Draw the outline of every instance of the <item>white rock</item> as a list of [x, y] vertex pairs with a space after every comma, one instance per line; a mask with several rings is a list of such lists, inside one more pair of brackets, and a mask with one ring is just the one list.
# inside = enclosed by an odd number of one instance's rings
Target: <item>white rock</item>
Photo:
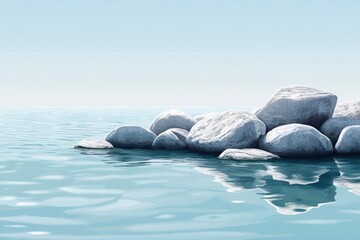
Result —
[[195, 116], [194, 119], [197, 121], [199, 121], [205, 118], [210, 117], [219, 113], [215, 112], [208, 112], [210, 113], [206, 113]]
[[114, 130], [106, 137], [106, 141], [110, 142], [114, 147], [129, 148], [150, 148], [156, 136], [154, 133], [149, 130], [139, 126], [124, 126], [118, 128]]
[[152, 145], [152, 148], [157, 149], [182, 149], [187, 148], [187, 146], [186, 139], [189, 133], [189, 132], [183, 129], [177, 128], [171, 128], [160, 134], [156, 137]]
[[328, 138], [313, 127], [307, 125], [299, 124], [288, 124], [276, 128], [267, 133], [264, 137], [260, 139], [259, 143], [259, 147], [264, 150], [280, 156], [281, 157], [301, 157], [322, 156], [329, 155], [333, 153], [333, 147], [331, 142]]
[[267, 104], [256, 112], [256, 116], [265, 123], [267, 127], [267, 131], [279, 126], [292, 123], [297, 123], [309, 125], [319, 128], [327, 119], [331, 118], [338, 98], [333, 94], [325, 92], [312, 88], [300, 86], [294, 86], [292, 87], [288, 87], [282, 88], [275, 93]]
[[336, 106], [334, 113], [334, 117], [347, 117], [360, 118], [360, 101], [352, 101], [348, 102], [340, 103]]
[[337, 153], [344, 154], [359, 154], [360, 152], [360, 125], [353, 125], [355, 126], [350, 126], [343, 129], [335, 146], [335, 150]]
[[205, 118], [196, 123], [191, 130], [187, 139], [188, 146], [190, 149], [207, 152], [221, 152], [229, 148], [247, 148], [256, 146], [259, 138], [264, 135], [266, 129], [265, 124], [258, 119], [255, 115], [242, 111], [235, 110], [231, 111], [227, 111], [215, 114], [213, 116]]
[[348, 117], [333, 117], [335, 118], [331, 118], [328, 120], [321, 126], [320, 131], [324, 134], [332, 141], [333, 145], [335, 145], [337, 141], [342, 130], [346, 127], [354, 125], [360, 125], [360, 119]]
[[274, 154], [267, 152], [263, 150], [252, 148], [248, 148], [246, 149], [227, 149], [223, 152], [220, 154], [219, 159], [243, 160], [264, 160], [279, 159], [280, 157]]
[[162, 113], [158, 116], [155, 119], [151, 124], [149, 128], [149, 129], [157, 135], [171, 128], [179, 128], [184, 129], [188, 131], [191, 129], [196, 122], [196, 120], [189, 115], [181, 111], [173, 109]]
[[94, 149], [108, 149], [113, 148], [113, 145], [107, 141], [101, 140], [96, 140], [84, 139], [77, 143], [78, 144], [74, 147], [77, 148]]

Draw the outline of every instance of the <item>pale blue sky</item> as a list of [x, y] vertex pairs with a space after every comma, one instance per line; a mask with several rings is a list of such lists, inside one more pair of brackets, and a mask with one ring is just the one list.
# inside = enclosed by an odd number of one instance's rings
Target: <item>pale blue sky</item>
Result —
[[161, 105], [186, 106], [190, 105], [211, 106], [215, 105], [250, 106], [260, 106], [278, 87], [290, 85], [305, 85], [323, 89], [338, 94], [340, 101], [360, 99], [360, 1], [335, 0], [331, 1], [321, 0], [217, 0], [176, 0], [129, 0], [125, 1], [115, 0], [41, 0], [0, 0], [0, 105], [38, 105], [42, 106], [59, 105], [91, 106], [95, 105], [118, 106], [138, 105], [142, 106]]

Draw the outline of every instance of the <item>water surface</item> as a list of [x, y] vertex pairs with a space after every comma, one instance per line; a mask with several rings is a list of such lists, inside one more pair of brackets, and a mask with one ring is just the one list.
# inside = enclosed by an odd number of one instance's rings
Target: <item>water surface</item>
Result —
[[[243, 162], [219, 160], [213, 155], [202, 155], [188, 151], [114, 150], [76, 150], [72, 147], [83, 138], [103, 139], [113, 128], [125, 124], [148, 126], [154, 117], [165, 109], [127, 108], [53, 108], [37, 109], [1, 108], [0, 113], [0, 212], [0, 239], [94, 239], [98, 240], [115, 239], [287, 239], [357, 239], [357, 229], [360, 222], [360, 157], [337, 157], [326, 159], [287, 159], [263, 162]], [[220, 109], [184, 109], [193, 115]]]

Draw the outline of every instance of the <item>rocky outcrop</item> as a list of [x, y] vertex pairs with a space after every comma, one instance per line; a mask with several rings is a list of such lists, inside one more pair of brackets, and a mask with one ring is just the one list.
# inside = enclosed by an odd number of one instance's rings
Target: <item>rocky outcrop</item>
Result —
[[320, 131], [328, 137], [334, 145], [335, 145], [338, 140], [340, 134], [342, 130], [346, 127], [354, 125], [360, 125], [360, 117], [359, 119], [350, 117], [335, 117], [328, 120], [321, 126]]
[[359, 154], [360, 152], [360, 125], [353, 125], [355, 126], [350, 126], [343, 129], [335, 146], [335, 150], [337, 153], [344, 154]]

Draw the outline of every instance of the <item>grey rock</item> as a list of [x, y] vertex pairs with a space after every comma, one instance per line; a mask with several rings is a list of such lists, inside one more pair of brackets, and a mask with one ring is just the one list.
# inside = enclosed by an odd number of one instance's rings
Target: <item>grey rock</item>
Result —
[[114, 147], [129, 148], [150, 148], [156, 136], [154, 133], [149, 130], [139, 126], [123, 126], [114, 130], [106, 137], [106, 141], [110, 142]]
[[337, 96], [336, 95], [312, 88], [300, 86], [293, 86], [279, 89], [272, 97], [265, 106], [256, 112], [256, 116], [265, 123], [267, 127], [267, 132], [279, 126], [292, 123], [297, 123], [309, 125], [318, 128], [328, 119], [332, 117], [337, 100]]
[[360, 154], [360, 125], [355, 125], [353, 126], [349, 126], [343, 129], [335, 146], [335, 150], [337, 153], [344, 154]]
[[241, 160], [251, 160], [249, 161], [258, 160], [264, 160], [279, 159], [280, 157], [276, 155], [260, 149], [250, 148], [246, 148], [248, 149], [227, 149], [223, 152], [220, 154], [219, 159]]
[[319, 132], [318, 130], [311, 126], [300, 124], [288, 124], [276, 128], [268, 132], [265, 136], [260, 139], [259, 143], [259, 147], [264, 150], [272, 153], [277, 155], [281, 157], [301, 157], [324, 156], [329, 155], [333, 153], [333, 147], [331, 142], [328, 137]]
[[183, 149], [187, 148], [187, 146], [186, 139], [189, 133], [189, 132], [183, 129], [177, 128], [171, 128], [160, 134], [156, 137], [152, 145], [152, 148], [157, 149]]
[[181, 111], [177, 110], [171, 110], [164, 112], [157, 116], [150, 126], [149, 129], [157, 135], [171, 128], [179, 128], [184, 129], [188, 131], [191, 129], [196, 122], [196, 120], [189, 115]]
[[360, 125], [360, 117], [359, 119], [350, 117], [333, 117], [335, 118], [331, 118], [328, 120], [321, 126], [320, 131], [328, 137], [334, 145], [335, 145], [337, 141], [342, 130], [346, 127], [354, 125]]
[[78, 144], [74, 147], [76, 148], [93, 149], [108, 149], [113, 148], [113, 145], [107, 141], [101, 140], [96, 140], [84, 139], [77, 143]]
[[266, 128], [265, 124], [254, 115], [243, 111], [234, 110], [232, 111], [227, 111], [215, 114], [210, 117], [206, 117], [195, 124], [191, 130], [187, 139], [187, 143], [189, 148], [194, 150], [208, 152], [221, 152], [229, 148], [248, 148], [257, 146], [258, 139], [265, 134]]
[[336, 107], [334, 113], [334, 117], [345, 117], [360, 118], [360, 101], [349, 101], [351, 102], [347, 102], [339, 103]]

